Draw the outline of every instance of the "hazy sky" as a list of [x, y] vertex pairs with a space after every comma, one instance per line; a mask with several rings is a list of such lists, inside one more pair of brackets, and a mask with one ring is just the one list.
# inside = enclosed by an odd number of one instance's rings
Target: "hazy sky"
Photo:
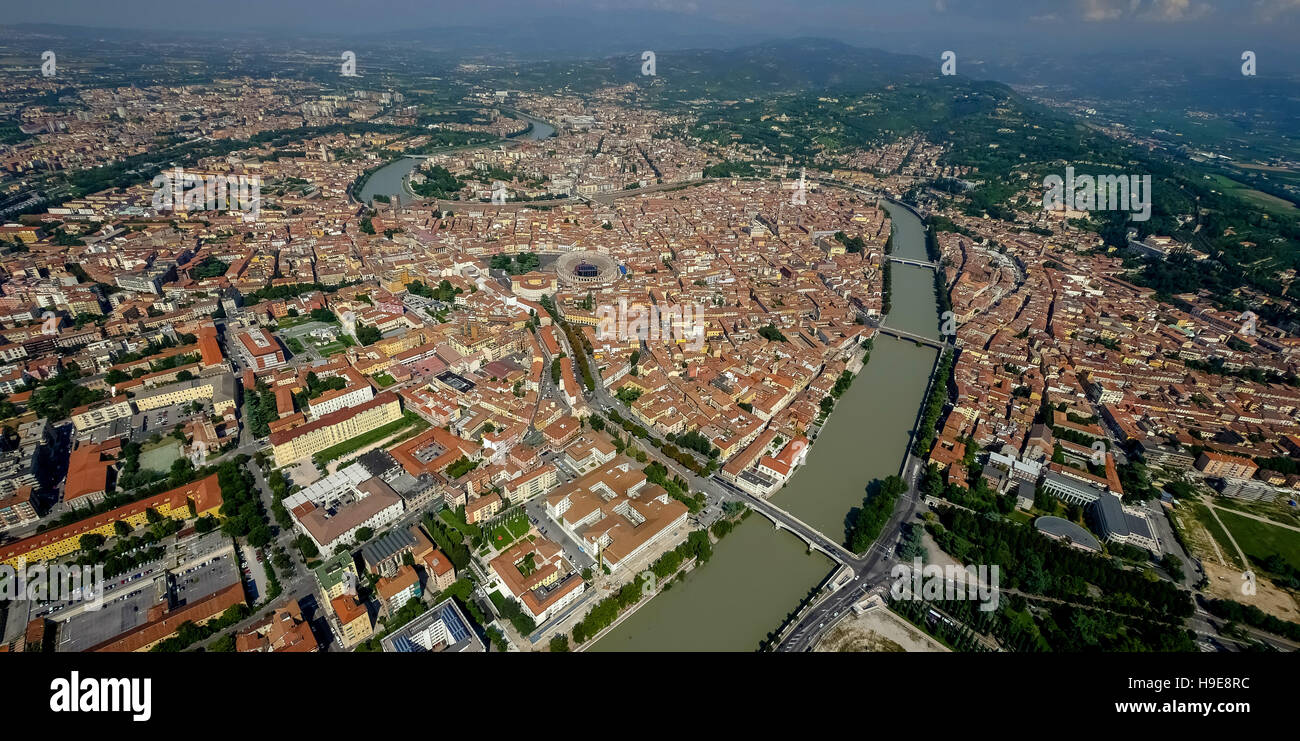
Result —
[[730, 26], [780, 36], [804, 34], [832, 35], [851, 42], [884, 46], [880, 38], [898, 34], [900, 39], [959, 34], [1077, 41], [1094, 38], [1103, 43], [1121, 38], [1157, 43], [1171, 39], [1253, 38], [1294, 43], [1300, 31], [1300, 0], [479, 0], [475, 2], [426, 0], [43, 0], [32, 1], [2, 0], [4, 23], [48, 23], [123, 28], [253, 31], [293, 29], [305, 32], [358, 33], [452, 25], [522, 22], [537, 16], [576, 16], [615, 23], [631, 11], [659, 11], [683, 26]]

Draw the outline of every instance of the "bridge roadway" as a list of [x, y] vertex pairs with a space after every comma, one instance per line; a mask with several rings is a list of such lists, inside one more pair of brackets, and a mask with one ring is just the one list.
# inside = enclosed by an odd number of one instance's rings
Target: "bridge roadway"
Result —
[[881, 535], [863, 557], [857, 557], [851, 567], [854, 573], [853, 579], [822, 595], [799, 615], [792, 625], [783, 630], [778, 644], [774, 650], [784, 652], [801, 652], [811, 650], [827, 627], [852, 610], [853, 606], [871, 593], [888, 589], [891, 579], [891, 570], [898, 561], [895, 555], [903, 524], [914, 521], [925, 500], [916, 487], [921, 469], [921, 462], [909, 453], [904, 465], [908, 490], [901, 495], [889, 520], [881, 530]]
[[[788, 530], [806, 543], [810, 548], [820, 551], [839, 564], [856, 569], [864, 559], [769, 501], [746, 492], [717, 474], [707, 478], [699, 476], [676, 461], [665, 456], [653, 446], [646, 445], [642, 448], [651, 456], [685, 479], [692, 490], [700, 491], [724, 501], [736, 501], [747, 505], [772, 521], [777, 528]], [[594, 410], [606, 414], [614, 410], [623, 418], [635, 418], [627, 408], [604, 387], [598, 384], [594, 392], [588, 392], [587, 400]]]
[[881, 324], [876, 326], [879, 332], [901, 339], [909, 340], [930, 346], [941, 351], [950, 347], [951, 344]]
[[[896, 503], [894, 511], [877, 539], [853, 568], [854, 578], [846, 583], [841, 579], [833, 582], [829, 593], [824, 591], [780, 631], [775, 650], [789, 652], [810, 651], [828, 626], [832, 625], [852, 609], [860, 601], [873, 592], [878, 594], [887, 588], [891, 579], [891, 570], [896, 562], [895, 553], [902, 536], [903, 525], [914, 521], [925, 500], [917, 485], [926, 464], [912, 452], [912, 445], [923, 422], [923, 411], [919, 410], [899, 473], [908, 488]], [[933, 386], [937, 382], [947, 383], [947, 379], [936, 379], [936, 372], [942, 360], [941, 352], [932, 365], [922, 403], [928, 400]]]
[[888, 259], [892, 262], [898, 263], [931, 269], [937, 269], [937, 265], [932, 262], [917, 259], [913, 258], [901, 257], [890, 255]]
[[714, 475], [712, 481], [720, 485], [723, 499], [738, 501], [743, 503], [772, 521], [777, 528], [790, 531], [806, 543], [810, 547], [823, 553], [841, 565], [856, 569], [863, 559], [788, 512], [765, 499], [744, 491], [720, 476]]

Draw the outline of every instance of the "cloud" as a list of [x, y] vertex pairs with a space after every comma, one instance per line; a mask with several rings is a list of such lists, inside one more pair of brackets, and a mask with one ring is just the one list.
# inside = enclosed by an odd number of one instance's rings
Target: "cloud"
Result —
[[1080, 21], [1095, 23], [1104, 23], [1129, 20], [1156, 22], [1185, 22], [1201, 19], [1215, 11], [1210, 2], [1225, 4], [1253, 2], [1260, 6], [1269, 6], [1268, 12], [1277, 12], [1273, 6], [1295, 8], [1300, 6], [1300, 0], [1015, 0], [1011, 3], [1000, 0], [931, 0], [936, 12], [995, 18], [1023, 17], [1035, 22]]
[[1195, 3], [1190, 0], [1153, 0], [1141, 15], [1145, 19], [1161, 21], [1186, 21], [1198, 19], [1209, 13], [1211, 9], [1207, 3]]
[[1300, 12], [1300, 0], [1256, 0], [1254, 5], [1256, 18], [1265, 22], [1271, 22], [1282, 16]]
[[1124, 16], [1125, 12], [1125, 3], [1132, 11], [1139, 4], [1139, 0], [1082, 0], [1081, 14], [1084, 20], [1094, 22], [1115, 20]]

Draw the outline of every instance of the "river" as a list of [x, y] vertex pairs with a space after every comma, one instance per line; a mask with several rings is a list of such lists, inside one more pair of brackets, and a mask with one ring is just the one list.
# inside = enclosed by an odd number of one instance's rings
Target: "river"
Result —
[[[749, 516], [717, 545], [712, 560], [642, 607], [589, 649], [597, 651], [753, 651], [833, 569], [834, 563], [819, 553], [808, 554], [806, 545], [787, 531], [777, 531], [768, 520], [757, 514]], [[881, 335], [876, 338], [870, 361], [841, 399], [812, 448], [808, 460], [785, 487], [771, 497], [773, 502], [832, 538], [844, 540], [847, 513], [861, 504], [869, 481], [899, 473], [937, 350]], [[932, 270], [893, 264], [889, 326], [931, 338], [938, 337], [938, 319]], [[922, 222], [903, 207], [885, 203], [893, 221], [894, 254], [927, 260]]]
[[[360, 195], [359, 201], [368, 204], [375, 195], [386, 195], [397, 199], [405, 205], [418, 200], [409, 194], [404, 185], [407, 175], [421, 163], [423, 159], [412, 157], [402, 157], [376, 170], [367, 180]], [[531, 140], [541, 140], [549, 137], [555, 133], [555, 128], [547, 122], [510, 110], [510, 115], [532, 124], [532, 128], [519, 137]], [[465, 147], [446, 147], [446, 151]], [[472, 145], [476, 148], [489, 145]]]

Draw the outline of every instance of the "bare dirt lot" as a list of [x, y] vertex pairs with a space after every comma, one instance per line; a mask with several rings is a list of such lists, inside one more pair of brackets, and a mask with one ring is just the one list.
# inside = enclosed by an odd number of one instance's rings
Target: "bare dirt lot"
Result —
[[949, 650], [904, 620], [881, 606], [861, 615], [849, 614], [824, 635], [813, 649], [817, 652], [945, 652]]
[[1201, 519], [1212, 517], [1210, 511], [1203, 505], [1198, 503], [1174, 510], [1173, 516], [1193, 556], [1201, 559], [1204, 565], [1213, 563], [1227, 567], [1240, 567], [1237, 555], [1232, 551], [1225, 552], [1224, 547], [1231, 549], [1231, 545], [1225, 542], [1221, 546]]
[[1243, 579], [1240, 571], [1222, 566], [1207, 558], [1203, 562], [1209, 583], [1204, 591], [1212, 597], [1232, 600], [1245, 604], [1253, 605], [1264, 611], [1281, 619], [1292, 621], [1300, 620], [1300, 613], [1293, 598], [1286, 592], [1276, 587], [1265, 578], [1256, 574], [1256, 593], [1252, 595], [1242, 594]]

